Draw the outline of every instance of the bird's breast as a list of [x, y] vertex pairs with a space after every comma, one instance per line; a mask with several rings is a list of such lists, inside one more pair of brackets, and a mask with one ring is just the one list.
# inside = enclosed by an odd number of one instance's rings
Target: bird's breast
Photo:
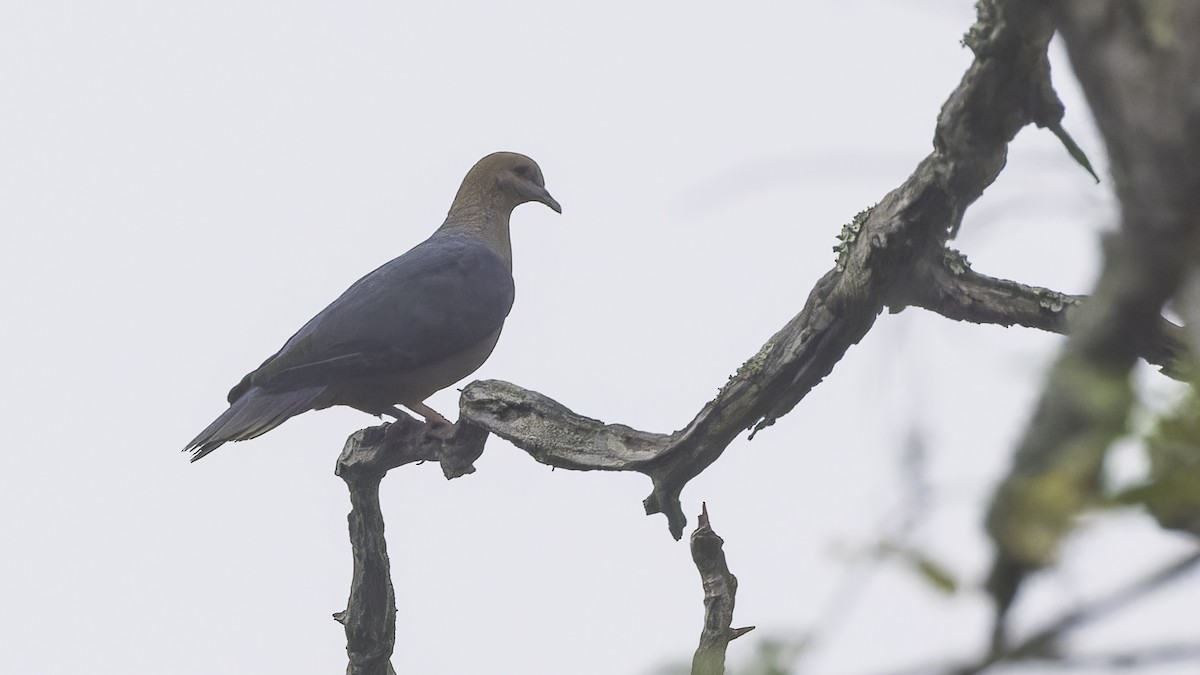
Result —
[[329, 405], [347, 405], [374, 415], [389, 413], [396, 404], [409, 405], [419, 404], [434, 393], [452, 385], [476, 371], [488, 358], [498, 341], [502, 329], [498, 329], [485, 338], [450, 356], [407, 370], [387, 373], [361, 378], [345, 383], [335, 400]]

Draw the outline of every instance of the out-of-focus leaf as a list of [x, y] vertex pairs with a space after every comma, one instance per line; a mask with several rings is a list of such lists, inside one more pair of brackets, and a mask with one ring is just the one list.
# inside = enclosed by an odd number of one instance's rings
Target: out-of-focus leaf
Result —
[[913, 566], [926, 581], [936, 589], [948, 595], [956, 593], [958, 587], [958, 582], [952, 573], [943, 566], [927, 557], [917, 554], [912, 560]]
[[1048, 127], [1062, 143], [1072, 158], [1083, 168], [1090, 174], [1097, 184], [1100, 183], [1100, 179], [1094, 170], [1087, 156], [1065, 129], [1059, 124], [1055, 124]]
[[937, 590], [946, 594], [954, 594], [958, 589], [959, 585], [956, 577], [948, 568], [925, 553], [909, 546], [894, 542], [883, 542], [875, 548], [880, 559], [887, 558], [897, 558], [907, 567], [915, 572], [919, 577]]
[[1200, 534], [1200, 398], [1194, 386], [1172, 412], [1159, 419], [1154, 429], [1146, 440], [1146, 448], [1151, 468], [1149, 482], [1120, 493], [1116, 498], [1125, 503], [1141, 503], [1155, 517], [1162, 527]]

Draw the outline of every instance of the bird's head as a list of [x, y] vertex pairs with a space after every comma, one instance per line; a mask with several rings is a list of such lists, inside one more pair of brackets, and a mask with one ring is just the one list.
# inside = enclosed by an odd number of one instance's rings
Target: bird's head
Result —
[[544, 204], [558, 213], [562, 212], [560, 204], [547, 192], [541, 170], [537, 163], [525, 155], [509, 152], [498, 152], [486, 156], [475, 164], [465, 177], [456, 198], [455, 203], [483, 203], [508, 211], [523, 203], [534, 201]]

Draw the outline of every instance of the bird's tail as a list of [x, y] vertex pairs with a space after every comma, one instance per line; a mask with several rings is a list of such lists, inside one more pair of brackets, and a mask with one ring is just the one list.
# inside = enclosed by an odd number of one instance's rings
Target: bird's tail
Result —
[[184, 448], [184, 452], [193, 451], [192, 462], [197, 461], [227, 442], [251, 439], [270, 431], [291, 417], [312, 409], [324, 391], [324, 387], [313, 387], [289, 391], [271, 392], [255, 387], [244, 393], [221, 415]]

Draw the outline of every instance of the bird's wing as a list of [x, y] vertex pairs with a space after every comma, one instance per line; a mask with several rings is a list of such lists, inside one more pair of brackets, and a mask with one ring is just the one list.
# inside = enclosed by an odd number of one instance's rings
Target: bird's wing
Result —
[[512, 306], [515, 288], [506, 262], [477, 240], [464, 235], [437, 235], [360, 279], [291, 337], [282, 349], [230, 391], [231, 403], [254, 385], [270, 390], [290, 390], [333, 383], [365, 375], [409, 370], [454, 355], [499, 330]]

